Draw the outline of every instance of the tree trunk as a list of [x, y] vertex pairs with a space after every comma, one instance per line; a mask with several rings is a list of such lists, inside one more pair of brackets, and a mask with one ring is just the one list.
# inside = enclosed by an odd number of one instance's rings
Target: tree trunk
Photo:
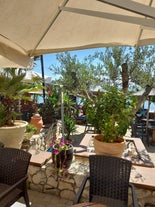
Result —
[[152, 88], [151, 86], [147, 85], [145, 89], [145, 91], [140, 98], [136, 106], [136, 109], [133, 110], [133, 113], [135, 113], [140, 109], [141, 105], [147, 98]]
[[125, 94], [126, 94], [127, 90], [128, 90], [129, 80], [128, 67], [127, 63], [124, 63], [121, 65], [122, 69], [122, 89]]

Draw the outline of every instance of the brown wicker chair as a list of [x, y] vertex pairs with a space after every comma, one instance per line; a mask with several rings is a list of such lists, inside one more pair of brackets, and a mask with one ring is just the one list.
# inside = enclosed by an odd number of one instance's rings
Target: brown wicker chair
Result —
[[27, 207], [29, 207], [29, 201], [26, 184], [27, 177], [27, 173], [29, 162], [30, 162], [31, 154], [22, 150], [13, 148], [0, 148], [0, 207], [8, 207], [17, 201], [20, 197], [24, 197], [25, 202]]
[[134, 187], [133, 185], [129, 183], [129, 180], [131, 168], [131, 162], [127, 160], [121, 158], [101, 155], [90, 155], [89, 157], [90, 169], [90, 176], [85, 177], [77, 193], [73, 202], [75, 204], [80, 202], [80, 199], [82, 195], [82, 194], [88, 179], [90, 181], [89, 192], [89, 202], [97, 203], [101, 203], [106, 205], [109, 207], [124, 207], [128, 206], [128, 188], [130, 187], [132, 191], [132, 194], [133, 206], [138, 207], [137, 199], [135, 194]]

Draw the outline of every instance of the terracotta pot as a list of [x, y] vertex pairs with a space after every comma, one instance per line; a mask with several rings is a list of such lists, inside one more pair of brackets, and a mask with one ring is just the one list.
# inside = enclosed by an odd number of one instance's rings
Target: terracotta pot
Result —
[[43, 126], [43, 122], [42, 118], [39, 114], [35, 114], [32, 118], [31, 116], [30, 124], [31, 124], [37, 128], [37, 130], [36, 134], [40, 133], [40, 129], [41, 130]]
[[26, 126], [28, 123], [29, 122], [18, 120], [16, 121], [15, 122], [15, 126], [6, 126], [0, 127], [0, 143], [1, 141], [4, 145], [4, 147], [6, 147], [19, 148], [17, 149], [21, 148], [21, 145], [23, 140], [24, 134], [26, 127]]
[[104, 136], [102, 135], [96, 135], [94, 138], [94, 146], [95, 152], [96, 154], [107, 155], [119, 157], [122, 157], [123, 151], [124, 153], [125, 146], [125, 142], [123, 138], [120, 138], [121, 142], [108, 143], [106, 142], [101, 141], [101, 138]]

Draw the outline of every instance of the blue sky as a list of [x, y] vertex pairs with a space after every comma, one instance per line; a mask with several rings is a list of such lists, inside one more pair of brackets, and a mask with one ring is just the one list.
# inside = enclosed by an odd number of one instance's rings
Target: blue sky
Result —
[[[52, 53], [54, 54], [49, 54], [43, 55], [44, 67], [44, 71], [45, 75], [49, 76], [54, 80], [55, 78], [54, 73], [53, 75], [49, 69], [50, 66], [53, 65], [58, 65], [59, 63], [56, 59], [56, 53]], [[104, 49], [102, 48], [94, 48], [94, 49], [78, 50], [74, 51], [70, 51], [68, 52], [72, 55], [70, 56], [75, 55], [77, 55], [77, 59], [80, 61], [81, 61], [87, 56], [91, 54], [93, 54], [98, 51], [102, 51]], [[41, 65], [39, 59], [36, 63], [36, 64], [33, 69], [35, 71], [39, 73], [41, 73]]]

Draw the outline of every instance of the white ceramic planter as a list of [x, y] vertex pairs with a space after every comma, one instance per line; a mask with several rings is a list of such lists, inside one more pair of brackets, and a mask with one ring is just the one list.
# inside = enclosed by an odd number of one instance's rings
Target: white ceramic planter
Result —
[[28, 123], [29, 122], [18, 120], [15, 121], [15, 126], [11, 126], [11, 127], [6, 126], [0, 127], [0, 143], [1, 141], [4, 145], [4, 147], [6, 147], [19, 148], [17, 149], [21, 148], [21, 145], [23, 140], [24, 134], [26, 127], [26, 126]]

